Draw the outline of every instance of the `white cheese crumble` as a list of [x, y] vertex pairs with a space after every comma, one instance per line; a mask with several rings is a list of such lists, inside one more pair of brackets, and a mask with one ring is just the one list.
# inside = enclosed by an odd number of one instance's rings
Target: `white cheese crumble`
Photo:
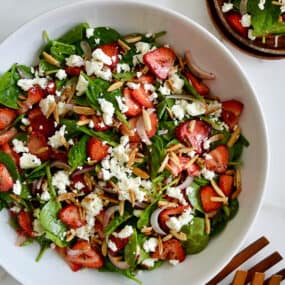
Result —
[[151, 50], [151, 47], [149, 43], [143, 42], [138, 42], [135, 44], [136, 50], [138, 53], [138, 54], [133, 56], [133, 64], [136, 65], [140, 63], [143, 63], [143, 58], [144, 54], [145, 54]]
[[115, 252], [118, 250], [118, 249], [115, 243], [111, 240], [109, 240], [108, 243], [108, 248]]
[[94, 41], [96, 45], [99, 45], [101, 40], [100, 38], [95, 38]]
[[63, 69], [59, 69], [56, 74], [56, 76], [59, 80], [63, 80], [67, 78], [67, 74], [65, 70]]
[[117, 73], [125, 72], [129, 72], [130, 70], [130, 66], [128, 64], [124, 63], [119, 63], [118, 65], [117, 63], [116, 69]]
[[135, 90], [140, 88], [140, 83], [128, 82], [127, 85], [129, 88]]
[[123, 113], [127, 112], [129, 108], [128, 107], [123, 101], [124, 101], [124, 98], [117, 96], [115, 98], [118, 104], [120, 111]]
[[173, 114], [178, 120], [182, 120], [184, 118], [185, 114], [185, 108], [180, 104], [176, 104], [172, 106], [171, 110]]
[[20, 153], [29, 152], [29, 151], [28, 147], [26, 147], [23, 141], [17, 139], [13, 139], [12, 142], [13, 146], [13, 150], [17, 153]]
[[47, 191], [43, 191], [40, 197], [41, 200], [45, 201], [49, 201], [51, 197], [50, 198], [50, 193], [46, 190]]
[[184, 196], [179, 188], [175, 187], [170, 187], [167, 189], [167, 193], [166, 193], [168, 196], [176, 199], [184, 205], [188, 203], [186, 201], [184, 197]]
[[192, 221], [193, 217], [191, 208], [188, 208], [190, 209], [186, 209], [179, 217], [170, 217], [170, 218], [166, 223], [167, 226], [171, 229], [175, 231], [179, 232], [183, 226], [188, 224]]
[[186, 193], [188, 197], [194, 190], [195, 189], [191, 186], [189, 186], [186, 188]]
[[112, 64], [112, 60], [111, 57], [110, 57], [106, 54], [104, 52], [101, 48], [98, 48], [93, 51], [92, 56], [95, 60], [100, 61], [103, 63], [107, 65], [111, 65]]
[[62, 138], [64, 137], [65, 133], [66, 126], [64, 125], [62, 125], [60, 129], [57, 131], [56, 131], [54, 135], [48, 138], [48, 143], [51, 147], [56, 149], [64, 145], [63, 143], [63, 139]]
[[75, 189], [80, 191], [81, 190], [86, 186], [81, 182], [79, 181], [75, 183], [74, 186]]
[[65, 114], [66, 113], [71, 110], [71, 109], [70, 105], [63, 102], [58, 102], [57, 106], [58, 108], [58, 114], [61, 115]]
[[142, 265], [143, 265], [149, 268], [153, 267], [155, 264], [155, 262], [159, 259], [153, 258], [148, 258], [142, 261]]
[[113, 121], [113, 117], [115, 109], [112, 103], [102, 98], [101, 97], [98, 101], [100, 105], [101, 110], [103, 113], [103, 120], [105, 124], [109, 126], [112, 125]]
[[53, 104], [55, 104], [55, 97], [52, 95], [48, 95], [48, 96], [40, 101], [39, 106], [42, 112], [46, 117], [48, 113], [49, 113], [49, 111]]
[[109, 81], [112, 79], [112, 73], [111, 69], [105, 66], [103, 62], [92, 60], [94, 61], [86, 61], [85, 63], [85, 67], [87, 75], [89, 76], [93, 74], [102, 79]]
[[36, 85], [39, 85], [42, 89], [46, 89], [48, 81], [48, 79], [46, 78], [42, 78], [36, 77], [33, 79], [21, 79], [17, 81], [17, 84], [22, 90], [27, 91], [31, 88]]
[[224, 2], [222, 8], [222, 12], [225, 13], [226, 13], [233, 9], [233, 3], [230, 3]]
[[133, 229], [132, 226], [128, 225], [127, 225], [118, 233], [114, 232], [113, 234], [114, 236], [119, 238], [122, 239], [130, 237], [133, 233]]
[[163, 86], [162, 84], [159, 88], [159, 92], [163, 95], [167, 95], [166, 96], [171, 94], [171, 91], [169, 87], [165, 84]]
[[177, 73], [177, 69], [174, 68], [170, 70], [169, 75], [169, 80], [173, 89], [173, 92], [176, 94], [180, 94], [182, 93], [182, 89], [184, 85], [184, 80], [180, 78], [178, 74]]
[[41, 165], [41, 160], [36, 156], [32, 154], [28, 153], [23, 153], [23, 154], [20, 158], [20, 167], [23, 169], [27, 169], [34, 168], [40, 165]]
[[94, 34], [94, 28], [87, 28], [86, 31], [86, 36], [87, 38], [91, 38]]
[[28, 126], [30, 125], [30, 123], [29, 119], [25, 118], [21, 118], [23, 119], [21, 121], [23, 125]]
[[266, 0], [260, 0], [258, 4], [258, 6], [260, 10], [264, 10], [265, 6]]
[[158, 239], [153, 237], [150, 238], [144, 242], [143, 247], [146, 252], [155, 252], [156, 249], [158, 245]]
[[248, 38], [253, 41], [257, 38], [253, 35], [253, 29], [249, 29], [248, 32]]
[[78, 55], [70, 55], [69, 57], [65, 59], [66, 61], [66, 65], [70, 67], [79, 67], [84, 66], [84, 61], [82, 57]]
[[215, 172], [211, 171], [204, 167], [201, 171], [202, 176], [205, 176], [203, 177], [209, 180], [213, 179], [215, 176]]
[[88, 80], [84, 78], [85, 77], [81, 74], [80, 74], [76, 87], [76, 91], [77, 91], [76, 95], [79, 96], [83, 95], [86, 91], [88, 87]]
[[58, 189], [58, 194], [63, 194], [67, 192], [66, 188], [71, 185], [70, 184], [69, 175], [67, 171], [60, 170], [55, 173], [52, 178], [52, 185], [56, 188]]
[[22, 188], [21, 184], [19, 180], [17, 180], [13, 185], [13, 192], [14, 194], [19, 195], [21, 194]]
[[88, 220], [88, 217], [93, 217], [93, 218], [100, 213], [103, 208], [103, 203], [100, 197], [95, 193], [91, 193], [84, 197], [84, 198], [81, 203], [82, 207], [86, 210], [86, 220]]
[[196, 101], [192, 103], [186, 105], [186, 110], [189, 115], [194, 116], [198, 116], [204, 114], [206, 111], [205, 105], [202, 102]]
[[250, 27], [251, 25], [251, 16], [248, 14], [244, 14], [241, 19], [241, 23], [243, 27]]
[[89, 236], [90, 234], [88, 224], [85, 225], [79, 228], [75, 229], [75, 234], [78, 238], [86, 240], [89, 240]]

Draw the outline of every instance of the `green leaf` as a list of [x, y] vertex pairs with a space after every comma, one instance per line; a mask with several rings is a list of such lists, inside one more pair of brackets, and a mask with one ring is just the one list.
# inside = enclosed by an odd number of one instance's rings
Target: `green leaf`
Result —
[[116, 80], [123, 81], [128, 81], [134, 78], [135, 76], [135, 72], [126, 72], [122, 73], [119, 73], [113, 74], [113, 76]]
[[57, 40], [58, 41], [69, 44], [74, 44], [74, 43], [82, 41], [85, 37], [85, 33], [87, 28], [89, 28], [89, 24], [87, 23], [82, 23], [74, 27]]
[[55, 67], [55, 66], [50, 64], [43, 59], [40, 59], [39, 66], [40, 70], [41, 70], [46, 74], [50, 74], [55, 73], [57, 72], [59, 68]]
[[48, 164], [46, 167], [46, 172], [48, 184], [50, 196], [53, 198], [57, 197], [56, 196], [56, 192], [52, 184], [52, 177], [50, 169], [50, 167]]
[[189, 198], [189, 200], [193, 208], [199, 210], [200, 212], [204, 212], [201, 202], [200, 193], [201, 186], [194, 182], [192, 183], [191, 183], [190, 187], [194, 188], [193, 189], [188, 196]]
[[115, 42], [122, 36], [115, 30], [109, 27], [98, 27], [94, 29], [94, 36], [90, 38], [90, 41], [92, 41], [94, 46], [94, 39], [100, 39], [99, 45]]
[[86, 149], [87, 142], [89, 138], [88, 136], [83, 136], [79, 141], [79, 142], [72, 147], [69, 151], [68, 156], [68, 162], [72, 169], [71, 170], [72, 173], [78, 166], [82, 166], [87, 158], [87, 154]]
[[235, 162], [239, 160], [242, 154], [244, 147], [248, 147], [249, 145], [249, 143], [245, 137], [241, 135], [235, 144], [229, 149], [230, 155], [230, 162]]
[[40, 236], [36, 238], [40, 246], [40, 250], [37, 256], [36, 261], [37, 262], [39, 262], [43, 255], [45, 251], [49, 248], [50, 248], [51, 241], [44, 236], [46, 235], [41, 235], [43, 236]]
[[194, 96], [194, 97], [200, 101], [204, 101], [204, 99], [196, 90], [191, 84], [187, 78], [185, 76], [181, 75], [181, 77], [184, 81], [184, 86], [183, 88], [188, 92]]
[[187, 254], [194, 254], [198, 253], [204, 249], [208, 244], [209, 239], [209, 235], [206, 234], [205, 227], [205, 222], [203, 218], [194, 217], [192, 221], [189, 225], [184, 226], [181, 231], [185, 233], [187, 236], [187, 241], [183, 242], [183, 245], [186, 250]]
[[209, 180], [206, 179], [202, 177], [195, 177], [194, 180], [195, 183], [202, 187], [207, 185], [209, 184]]
[[36, 179], [42, 177], [46, 175], [46, 167], [48, 164], [48, 162], [45, 162], [43, 163], [39, 166], [38, 167], [33, 169], [30, 173], [26, 175], [26, 180], [30, 182], [31, 182]]
[[137, 222], [137, 228], [141, 230], [143, 227], [148, 226], [150, 222], [150, 218], [153, 211], [157, 208], [157, 204], [158, 200], [154, 200], [144, 211], [139, 218]]
[[4, 164], [8, 170], [10, 174], [13, 179], [13, 181], [20, 180], [20, 176], [15, 163], [12, 159], [10, 155], [9, 155], [4, 152], [0, 151], [0, 162]]
[[132, 268], [135, 267], [137, 256], [138, 243], [138, 239], [136, 230], [135, 229], [129, 240], [127, 244], [124, 249], [124, 258], [125, 260]]
[[121, 225], [132, 217], [132, 215], [128, 213], [125, 213], [124, 216], [120, 216], [114, 217], [106, 227], [104, 231], [105, 235], [109, 236], [111, 234]]
[[62, 62], [64, 61], [66, 57], [72, 55], [76, 53], [76, 47], [73, 45], [67, 44], [57, 41], [52, 41], [50, 44], [50, 53], [53, 57]]
[[41, 210], [39, 220], [41, 225], [46, 233], [47, 237], [51, 240], [57, 245], [61, 247], [63, 247], [67, 245], [67, 243], [65, 239], [65, 235], [67, 230], [66, 226], [59, 220], [58, 221], [57, 215], [61, 207], [60, 203], [54, 200], [50, 200]]
[[88, 77], [87, 77], [89, 82], [88, 87], [86, 93], [87, 97], [91, 103], [99, 109], [100, 109], [100, 104], [99, 106], [98, 100], [102, 95], [103, 94], [106, 92], [110, 84], [108, 81], [98, 78], [92, 79]]
[[18, 65], [17, 64], [16, 69], [20, 77], [23, 77], [21, 76], [22, 74], [24, 78], [31, 79], [33, 78], [33, 75], [31, 71], [31, 68], [25, 65]]

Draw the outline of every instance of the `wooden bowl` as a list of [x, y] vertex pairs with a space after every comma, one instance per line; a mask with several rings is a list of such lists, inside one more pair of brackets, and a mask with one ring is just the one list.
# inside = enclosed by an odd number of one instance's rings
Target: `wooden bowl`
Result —
[[[225, 0], [206, 0], [207, 5], [209, 14], [211, 17], [218, 32], [222, 34], [227, 40], [242, 51], [248, 54], [259, 58], [268, 59], [285, 59], [285, 36], [268, 36], [266, 39], [266, 44], [262, 43], [262, 39], [258, 38], [254, 40], [247, 39], [241, 36], [235, 31], [231, 27], [228, 23], [221, 8]], [[278, 45], [275, 44], [278, 42]]]

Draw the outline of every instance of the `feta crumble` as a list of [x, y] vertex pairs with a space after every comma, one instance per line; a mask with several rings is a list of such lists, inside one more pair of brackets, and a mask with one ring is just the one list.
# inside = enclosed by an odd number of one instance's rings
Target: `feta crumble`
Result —
[[66, 65], [70, 67], [79, 67], [84, 66], [84, 61], [82, 57], [78, 55], [70, 55], [69, 57], [65, 59], [66, 61]]
[[91, 38], [94, 34], [94, 28], [87, 28], [86, 31], [86, 36], [87, 38]]
[[60, 129], [57, 131], [56, 131], [54, 135], [48, 138], [48, 145], [52, 146], [51, 147], [56, 149], [64, 145], [63, 143], [63, 139], [62, 138], [64, 137], [65, 133], [66, 126], [64, 125], [62, 125]]
[[86, 91], [88, 87], [88, 83], [89, 83], [87, 79], [85, 79], [85, 77], [81, 74], [80, 74], [76, 87], [76, 91], [77, 91], [76, 95], [79, 96], [83, 95]]
[[122, 239], [130, 237], [133, 233], [133, 229], [132, 226], [128, 225], [127, 225], [118, 233], [114, 232], [113, 234], [114, 236], [119, 238]]
[[48, 95], [48, 96], [40, 101], [39, 106], [42, 112], [45, 116], [47, 116], [49, 112], [51, 107], [55, 104], [55, 97], [52, 95]]
[[150, 238], [144, 242], [143, 247], [146, 252], [155, 252], [156, 249], [158, 245], [158, 239], [153, 237]]
[[13, 150], [17, 153], [20, 153], [29, 152], [28, 146], [27, 148], [24, 143], [24, 142], [17, 139], [13, 139], [12, 142], [13, 146]]
[[104, 123], [108, 126], [112, 125], [113, 121], [113, 116], [115, 111], [114, 107], [112, 103], [102, 98], [101, 97], [98, 101], [100, 105], [101, 110], [103, 113], [103, 119]]
[[67, 78], [67, 74], [65, 70], [63, 69], [59, 69], [56, 74], [56, 76], [59, 80], [63, 80]]
[[233, 3], [230, 3], [224, 2], [222, 8], [222, 12], [225, 13], [226, 13], [233, 9]]
[[50, 193], [46, 190], [47, 191], [43, 191], [40, 197], [41, 200], [45, 201], [49, 201], [51, 197], [50, 198]]
[[215, 172], [211, 171], [204, 167], [201, 171], [202, 176], [205, 176], [203, 177], [209, 180], [213, 179], [215, 176]]
[[169, 260], [169, 263], [174, 266], [178, 265], [180, 263], [179, 260], [174, 259], [170, 259], [172, 260]]
[[158, 259], [154, 258], [148, 258], [142, 261], [142, 265], [143, 265], [149, 268], [154, 267], [155, 263]]
[[248, 14], [244, 14], [241, 19], [241, 23], [243, 27], [250, 27], [251, 25], [251, 16]]
[[170, 218], [166, 223], [167, 226], [171, 229], [175, 231], [179, 232], [183, 226], [188, 224], [192, 221], [193, 217], [191, 208], [188, 208], [190, 209], [186, 209], [179, 217], [170, 217]]
[[117, 96], [115, 98], [118, 104], [119, 108], [122, 113], [126, 113], [129, 109], [127, 105], [123, 102], [124, 98]]
[[258, 6], [260, 10], [264, 10], [265, 6], [266, 0], [260, 0], [258, 4]]
[[17, 82], [17, 84], [22, 90], [27, 91], [31, 88], [36, 85], [39, 85], [42, 89], [46, 89], [48, 81], [48, 79], [46, 78], [42, 78], [36, 77], [33, 79], [19, 79]]
[[25, 118], [21, 118], [23, 119], [21, 121], [23, 125], [28, 126], [30, 125], [30, 123], [29, 119]]
[[103, 62], [93, 60], [91, 61], [86, 61], [85, 64], [86, 72], [88, 76], [94, 74], [98, 77], [105, 80], [110, 81], [112, 78], [112, 73], [111, 69], [105, 66], [104, 66]]
[[116, 245], [113, 241], [109, 240], [108, 243], [108, 248], [115, 252], [118, 250], [117, 246]]
[[112, 61], [111, 57], [110, 57], [106, 54], [104, 52], [101, 48], [98, 48], [93, 51], [92, 56], [95, 60], [101, 61], [103, 63], [107, 65], [112, 65]]
[[169, 187], [167, 190], [167, 194], [168, 196], [176, 199], [184, 205], [188, 203], [186, 201], [184, 197], [184, 196], [179, 188], [175, 187]]
[[128, 64], [124, 63], [121, 64], [120, 62], [118, 65], [117, 63], [116, 69], [117, 73], [125, 72], [129, 72], [130, 70], [130, 66]]
[[41, 160], [36, 156], [32, 154], [28, 153], [23, 153], [23, 154], [20, 158], [20, 167], [23, 169], [27, 169], [34, 168], [40, 165], [41, 165]]
[[13, 190], [12, 190], [14, 194], [19, 195], [21, 194], [22, 188], [21, 184], [19, 180], [17, 180], [14, 184], [13, 186]]
[[58, 190], [58, 194], [63, 194], [67, 192], [66, 188], [69, 186], [70, 186], [71, 183], [69, 179], [69, 175], [67, 171], [60, 170], [55, 173], [52, 178], [52, 185]]

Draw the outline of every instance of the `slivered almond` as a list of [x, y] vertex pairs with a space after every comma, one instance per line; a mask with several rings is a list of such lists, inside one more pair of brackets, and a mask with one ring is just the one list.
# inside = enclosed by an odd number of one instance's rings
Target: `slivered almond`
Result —
[[48, 63], [57, 67], [60, 67], [60, 64], [58, 60], [57, 60], [52, 56], [46, 52], [44, 51], [42, 54], [44, 58]]
[[87, 125], [90, 123], [90, 119], [83, 119], [85, 120], [81, 120], [76, 123], [78, 126], [82, 126]]
[[235, 171], [235, 173], [234, 182], [237, 189], [241, 189], [241, 174], [239, 169], [237, 168]]
[[234, 132], [232, 133], [230, 138], [228, 142], [227, 143], [228, 148], [231, 148], [236, 142], [239, 138], [241, 133], [241, 129], [238, 125], [234, 130]]
[[85, 214], [86, 216], [85, 209], [82, 207], [78, 207], [79, 211], [79, 215], [81, 219], [81, 220], [85, 220], [86, 218]]
[[172, 234], [169, 234], [165, 236], [162, 240], [164, 242], [168, 240], [172, 239], [173, 235], [172, 237]]
[[40, 154], [45, 152], [49, 150], [49, 147], [45, 146], [47, 147], [42, 147], [38, 149], [35, 151], [33, 152], [36, 154]]
[[9, 196], [15, 201], [19, 203], [21, 203], [21, 199], [19, 197], [14, 194], [10, 194]]
[[211, 179], [210, 181], [212, 186], [215, 191], [219, 196], [224, 198], [226, 197], [222, 190], [221, 190], [214, 179]]
[[173, 114], [173, 113], [169, 107], [166, 107], [166, 110], [168, 114], [172, 120], [175, 118]]
[[211, 211], [213, 212], [208, 212], [207, 214], [208, 218], [213, 218], [217, 213], [217, 211]]
[[220, 202], [224, 204], [227, 204], [228, 202], [228, 198], [226, 197], [212, 197], [209, 199], [213, 202]]
[[158, 202], [158, 207], [161, 208], [163, 207], [174, 208], [178, 206], [178, 204], [173, 202], [170, 202], [166, 200], [161, 200], [159, 201]]
[[167, 154], [164, 159], [160, 166], [159, 170], [158, 168], [158, 173], [160, 173], [164, 170], [167, 165], [169, 159], [169, 155]]
[[87, 164], [91, 166], [96, 164], [97, 163], [99, 162], [96, 160], [89, 160], [88, 159]]
[[145, 235], [151, 235], [153, 231], [153, 228], [151, 227], [145, 227], [141, 229], [141, 232]]
[[106, 200], [116, 204], [119, 204], [119, 201], [115, 198], [110, 197], [101, 193], [97, 195], [101, 198], [101, 199], [105, 201]]
[[22, 125], [21, 124], [20, 129], [23, 130], [25, 132], [26, 131], [26, 127]]
[[142, 158], [144, 158], [144, 154], [140, 153], [141, 152], [137, 152], [136, 156]]
[[106, 90], [109, 92], [111, 92], [120, 88], [124, 85], [124, 82], [122, 81], [118, 81], [116, 82], [109, 86], [110, 87]]
[[148, 173], [141, 169], [136, 167], [133, 167], [132, 170], [133, 173], [138, 176], [144, 179], [149, 179], [149, 177], [150, 177]]
[[56, 107], [56, 103], [54, 102], [52, 102], [49, 107], [48, 112], [46, 114], [46, 118], [49, 118], [50, 116], [54, 111]]
[[196, 120], [192, 120], [189, 124], [189, 131], [192, 133], [194, 130], [196, 124]]
[[131, 189], [128, 190], [130, 198], [130, 202], [131, 202], [133, 208], [135, 206], [135, 202], [136, 198], [134, 191]]
[[216, 101], [220, 102], [220, 98], [217, 96], [210, 94], [208, 94], [203, 96], [205, 97], [203, 98]]
[[181, 70], [184, 70], [184, 66], [185, 66], [183, 58], [179, 56], [177, 56], [179, 64]]
[[143, 159], [141, 158], [135, 158], [134, 161], [136, 163], [142, 163], [143, 161]]
[[152, 125], [149, 113], [144, 109], [142, 109], [142, 113], [144, 125], [146, 131], [151, 131], [152, 129]]
[[69, 144], [66, 140], [64, 136], [61, 136], [60, 139], [64, 147], [68, 150], [69, 148]]
[[282, 6], [282, 2], [274, 1], [270, 2], [274, 5], [278, 6]]
[[124, 37], [124, 39], [128, 44], [129, 42], [129, 44], [138, 42], [142, 40], [142, 36], [138, 35], [128, 35]]
[[124, 215], [125, 201], [120, 201], [119, 204], [119, 212], [120, 216], [123, 216]]
[[75, 106], [74, 105], [73, 110], [76, 114], [85, 115], [94, 115], [96, 114], [95, 110], [89, 107], [79, 106]]
[[195, 162], [199, 157], [198, 153], [197, 155], [194, 156], [185, 166], [185, 168], [189, 168], [191, 165], [195, 163]]
[[125, 42], [120, 39], [117, 41], [119, 46], [126, 52], [130, 50], [131, 49]]
[[138, 150], [139, 149], [136, 148], [132, 149], [129, 155], [129, 159], [127, 163], [128, 168], [130, 168], [133, 164], [135, 162], [135, 158]]
[[177, 232], [173, 230], [170, 230], [170, 233], [177, 239], [182, 241], [186, 241], [187, 239], [187, 237], [185, 233], [181, 232]]
[[99, 238], [92, 237], [91, 240], [91, 244], [96, 245], [94, 244], [101, 245], [102, 245], [102, 240], [98, 239]]
[[54, 119], [58, 124], [59, 122], [59, 114], [58, 105], [56, 104], [53, 114], [54, 115]]
[[66, 193], [59, 195], [56, 200], [60, 202], [61, 201], [63, 201], [71, 199], [78, 196], [78, 194], [74, 193]]
[[165, 81], [168, 86], [171, 90], [172, 91], [174, 92], [175, 91], [175, 87], [174, 87], [172, 82], [169, 80], [167, 80]]
[[159, 256], [161, 256], [163, 252], [163, 243], [161, 237], [162, 236], [158, 236], [158, 246]]
[[171, 159], [175, 164], [180, 165], [180, 161], [178, 157], [174, 152], [170, 152], [170, 155]]
[[206, 234], [210, 234], [211, 230], [211, 225], [210, 220], [207, 214], [205, 214], [205, 228]]
[[26, 96], [20, 95], [19, 94], [18, 99], [22, 100], [26, 100], [28, 98]]
[[66, 241], [69, 242], [75, 237], [75, 233], [74, 229], [71, 229], [67, 231], [66, 237]]
[[63, 93], [65, 94], [66, 102], [68, 105], [72, 100], [72, 99], [75, 94], [76, 89], [76, 85], [74, 84], [70, 86], [68, 86], [65, 88]]
[[92, 181], [89, 173], [85, 173], [83, 176], [83, 179], [89, 191], [92, 191], [93, 190]]
[[178, 150], [183, 147], [183, 145], [179, 143], [175, 144], [171, 146], [168, 148], [167, 147], [167, 152], [173, 152], [177, 150]]
[[107, 256], [107, 242], [105, 238], [104, 240], [101, 247], [101, 252], [103, 256]]
[[208, 107], [207, 105], [205, 114], [208, 115], [217, 111], [221, 109], [221, 107], [220, 106], [216, 106], [210, 109]]
[[192, 151], [194, 149], [191, 147], [183, 147], [177, 151], [182, 154], [184, 153], [188, 153]]

